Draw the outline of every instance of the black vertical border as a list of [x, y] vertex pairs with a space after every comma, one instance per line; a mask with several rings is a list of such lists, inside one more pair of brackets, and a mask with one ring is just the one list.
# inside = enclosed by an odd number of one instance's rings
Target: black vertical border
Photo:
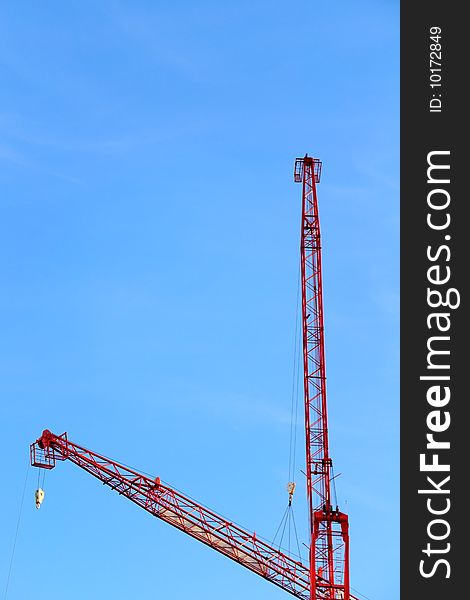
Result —
[[[401, 48], [400, 55], [401, 77], [401, 175], [401, 250], [400, 257], [401, 279], [401, 488], [400, 492], [401, 540], [401, 600], [446, 600], [452, 598], [470, 598], [469, 585], [465, 582], [470, 574], [467, 545], [469, 505], [466, 488], [470, 478], [469, 452], [470, 436], [470, 418], [466, 417], [470, 403], [466, 380], [470, 372], [470, 363], [467, 359], [468, 343], [467, 283], [470, 260], [470, 230], [466, 221], [467, 208], [470, 204], [464, 182], [470, 169], [466, 162], [466, 143], [468, 124], [465, 91], [468, 74], [468, 30], [461, 3], [430, 1], [401, 4]], [[453, 287], [459, 290], [461, 302], [458, 309], [439, 309], [450, 313], [451, 325], [448, 346], [451, 355], [442, 357], [441, 363], [450, 362], [450, 371], [432, 371], [438, 375], [449, 374], [451, 397], [449, 404], [440, 411], [450, 411], [451, 423], [449, 429], [435, 438], [450, 441], [450, 450], [439, 451], [439, 462], [450, 462], [450, 473], [422, 473], [419, 467], [419, 454], [426, 452], [427, 414], [434, 409], [427, 403], [426, 392], [431, 383], [419, 377], [431, 373], [427, 368], [427, 339], [437, 331], [429, 329], [426, 320], [432, 310], [427, 304], [427, 268], [437, 263], [451, 268], [451, 280], [440, 288]], [[450, 184], [443, 186], [451, 195], [449, 210], [451, 222], [446, 231], [432, 231], [426, 221], [428, 212], [427, 195], [431, 188], [426, 176], [428, 152], [450, 150]], [[430, 87], [430, 27], [441, 28], [442, 89]], [[440, 541], [430, 539], [426, 530], [434, 518], [445, 518], [451, 527], [449, 537]], [[449, 474], [451, 479], [443, 489], [450, 488], [450, 494], [418, 495], [418, 489], [432, 488], [426, 481], [427, 474], [439, 482]], [[428, 245], [435, 249], [444, 244], [450, 246], [450, 261], [445, 261], [446, 252], [433, 264], [426, 255]], [[426, 507], [429, 496], [435, 508], [445, 507], [447, 496], [451, 503], [449, 512], [440, 517], [431, 515]], [[450, 578], [445, 564], [438, 565], [433, 576], [426, 578], [420, 574], [420, 560], [426, 560], [423, 570], [430, 573], [439, 557], [449, 561]], [[433, 93], [441, 94], [442, 113], [430, 113], [429, 102]], [[449, 551], [427, 555], [423, 552], [429, 542], [434, 549], [443, 551], [450, 543]], [[445, 535], [445, 525], [432, 527], [433, 534]]]

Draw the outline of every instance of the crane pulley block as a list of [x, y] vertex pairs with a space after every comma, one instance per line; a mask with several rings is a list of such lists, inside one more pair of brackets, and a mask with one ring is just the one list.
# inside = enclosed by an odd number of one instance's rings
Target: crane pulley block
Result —
[[[31, 465], [37, 467], [48, 469], [54, 468], [56, 464], [56, 460], [66, 460], [67, 456], [67, 434], [63, 432], [60, 436], [56, 436], [46, 429], [42, 434], [30, 447], [30, 451]], [[64, 443], [62, 450], [59, 453], [52, 443], [54, 439], [61, 439]]]

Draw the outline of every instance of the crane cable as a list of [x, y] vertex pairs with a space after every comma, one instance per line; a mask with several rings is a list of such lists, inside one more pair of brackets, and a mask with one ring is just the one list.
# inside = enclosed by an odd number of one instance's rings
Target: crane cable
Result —
[[289, 481], [294, 481], [295, 475], [296, 451], [297, 428], [296, 423], [298, 412], [299, 384], [300, 370], [300, 344], [301, 338], [299, 334], [299, 308], [300, 286], [300, 263], [298, 269], [296, 304], [295, 325], [294, 346], [294, 353], [292, 373], [291, 398], [290, 430], [289, 449], [289, 460], [288, 473]]
[[286, 508], [271, 543], [274, 546], [280, 530], [281, 532], [277, 546], [278, 552], [283, 550], [282, 544], [287, 526], [288, 532], [288, 545], [287, 550], [289, 555], [291, 555], [291, 523], [292, 521], [296, 544], [297, 556], [302, 561], [302, 554], [299, 542], [293, 509], [290, 503]]
[[297, 430], [297, 422], [299, 398], [299, 388], [301, 357], [301, 351], [300, 344], [301, 340], [299, 322], [300, 288], [300, 262], [298, 268], [295, 320], [294, 351], [292, 370], [291, 401], [290, 422], [288, 475], [289, 481], [287, 488], [289, 493], [289, 500], [273, 539], [272, 544], [274, 545], [279, 533], [278, 551], [281, 547], [287, 527], [287, 542], [289, 555], [291, 548], [291, 521], [299, 558], [302, 559], [302, 553], [300, 547], [292, 503], [292, 497], [295, 490]]
[[18, 535], [21, 519], [24, 500], [28, 477], [31, 464], [28, 464], [22, 494], [21, 496], [20, 507], [16, 527], [13, 545], [11, 554], [10, 561], [4, 594], [3, 598], [6, 600], [8, 592], [11, 576], [13, 563], [16, 547]]
[[[42, 489], [44, 492], [46, 469], [40, 469], [42, 468], [38, 469], [37, 489]], [[40, 481], [41, 471], [43, 476], [42, 479], [42, 485]]]

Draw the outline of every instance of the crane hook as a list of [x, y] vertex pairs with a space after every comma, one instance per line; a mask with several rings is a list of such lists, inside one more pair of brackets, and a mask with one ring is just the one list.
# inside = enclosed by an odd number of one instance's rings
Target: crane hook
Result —
[[289, 495], [289, 506], [291, 506], [294, 492], [295, 490], [296, 485], [295, 482], [288, 482], [287, 486], [287, 490]]
[[36, 508], [39, 509], [44, 499], [44, 492], [42, 488], [38, 488], [35, 492], [35, 498]]

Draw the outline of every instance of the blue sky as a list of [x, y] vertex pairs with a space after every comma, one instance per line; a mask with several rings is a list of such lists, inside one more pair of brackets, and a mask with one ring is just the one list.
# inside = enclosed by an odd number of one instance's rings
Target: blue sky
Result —
[[[297, 285], [300, 188], [292, 183], [293, 159], [308, 152], [323, 159], [323, 175], [319, 190], [323, 243], [330, 436], [340, 507], [351, 516], [352, 586], [372, 600], [394, 600], [398, 595], [398, 92], [399, 28], [398, 2], [245, 2], [77, 1], [40, 3], [3, 1], [0, 11], [0, 390], [5, 478], [1, 500], [0, 586], [6, 581], [24, 479], [27, 471], [29, 445], [46, 427], [92, 449], [156, 475], [211, 508], [267, 538], [273, 536], [287, 503], [289, 432]], [[46, 498], [40, 512], [33, 505], [38, 472], [30, 469], [7, 599], [22, 600], [43, 590], [75, 599], [146, 597], [223, 599], [288, 597], [284, 592], [143, 512], [70, 464], [61, 464], [45, 477]], [[303, 542], [306, 529], [302, 426], [299, 413], [295, 515]]]

